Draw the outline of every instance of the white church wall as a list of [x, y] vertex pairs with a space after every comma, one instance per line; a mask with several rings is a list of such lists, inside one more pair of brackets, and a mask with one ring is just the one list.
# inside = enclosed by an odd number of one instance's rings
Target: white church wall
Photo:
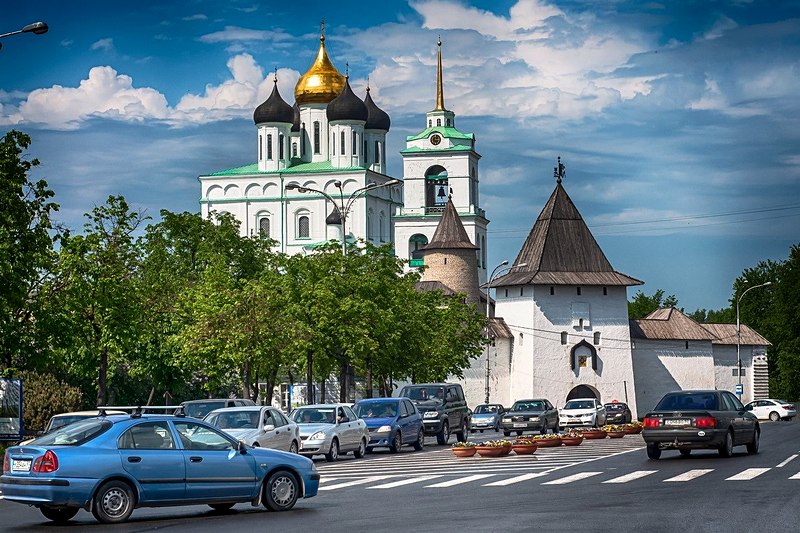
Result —
[[[715, 384], [716, 388], [736, 393], [736, 386], [739, 382], [736, 344], [730, 345], [717, 344], [712, 346], [715, 368]], [[752, 384], [754, 347], [750, 345], [740, 345], [740, 356], [742, 364], [742, 371], [741, 382], [743, 386], [743, 393], [740, 399], [746, 404], [753, 399], [753, 389]]]

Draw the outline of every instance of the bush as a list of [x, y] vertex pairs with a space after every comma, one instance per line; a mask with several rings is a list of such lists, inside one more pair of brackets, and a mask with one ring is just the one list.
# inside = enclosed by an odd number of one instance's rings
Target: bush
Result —
[[32, 434], [43, 431], [48, 420], [53, 415], [77, 410], [81, 406], [82, 396], [81, 390], [58, 380], [55, 376], [50, 374], [22, 371], [13, 377], [23, 379], [23, 422], [26, 434]]

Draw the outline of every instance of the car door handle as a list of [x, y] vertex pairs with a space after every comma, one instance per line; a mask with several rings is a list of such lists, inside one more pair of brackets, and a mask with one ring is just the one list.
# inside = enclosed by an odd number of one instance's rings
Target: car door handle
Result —
[[203, 458], [201, 457], [196, 456], [192, 456], [191, 458], [190, 456], [190, 462], [195, 463], [197, 463], [202, 462]]
[[142, 461], [141, 457], [135, 456], [129, 456], [127, 459], [128, 462], [133, 463], [138, 463]]

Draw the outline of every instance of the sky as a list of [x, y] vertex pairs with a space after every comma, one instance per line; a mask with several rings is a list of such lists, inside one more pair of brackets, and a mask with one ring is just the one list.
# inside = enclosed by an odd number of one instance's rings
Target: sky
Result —
[[362, 98], [368, 80], [374, 102], [392, 117], [387, 142], [388, 175], [401, 178], [404, 138], [425, 128], [425, 113], [435, 106], [436, 38], [442, 38], [445, 106], [456, 113], [456, 127], [477, 137], [481, 204], [490, 220], [488, 238], [489, 266], [514, 260], [554, 186], [553, 168], [559, 155], [566, 167], [564, 186], [614, 268], [646, 283], [627, 291], [673, 295], [687, 312], [729, 306], [734, 278], [765, 260], [783, 261], [800, 238], [800, 2], [793, 0], [667, 1], [585, 0], [418, 0], [269, 2], [254, 0], [160, 2], [43, 0], [6, 6], [0, 32], [11, 32], [38, 20], [49, 24], [46, 35], [22, 34], [0, 39], [0, 131], [21, 130], [33, 138], [26, 156], [42, 162], [28, 177], [47, 181], [61, 207], [56, 217], [64, 226], [80, 231], [87, 212], [117, 194], [158, 222], [160, 210], [199, 212], [199, 176], [257, 161], [254, 110], [270, 93], [275, 68], [282, 97], [292, 104], [294, 83], [310, 66], [318, 50], [320, 22], [325, 21], [326, 48], [338, 70], [349, 69], [351, 86]]

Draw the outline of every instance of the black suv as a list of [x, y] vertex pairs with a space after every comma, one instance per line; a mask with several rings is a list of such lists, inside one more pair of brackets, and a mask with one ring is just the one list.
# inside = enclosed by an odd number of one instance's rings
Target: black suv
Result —
[[424, 431], [425, 435], [435, 435], [439, 444], [447, 444], [452, 429], [455, 433], [458, 441], [464, 442], [467, 438], [470, 421], [470, 414], [461, 385], [445, 383], [428, 383], [422, 384], [405, 385], [400, 391], [399, 396], [409, 398], [417, 407], [423, 418]]
[[180, 404], [183, 409], [186, 416], [202, 419], [212, 410], [229, 407], [254, 406], [255, 404], [252, 400], [236, 398], [237, 399], [223, 398], [218, 399], [213, 399], [191, 400], [185, 401]]

